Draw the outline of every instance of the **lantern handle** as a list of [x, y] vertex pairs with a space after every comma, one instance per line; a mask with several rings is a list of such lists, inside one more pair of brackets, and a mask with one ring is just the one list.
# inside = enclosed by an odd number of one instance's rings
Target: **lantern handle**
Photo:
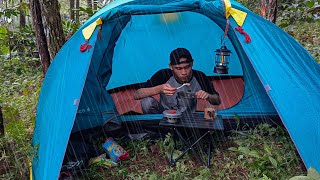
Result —
[[225, 43], [229, 40], [227, 39], [226, 39], [222, 34], [221, 39], [221, 43], [220, 41], [222, 47], [223, 45], [224, 47]]

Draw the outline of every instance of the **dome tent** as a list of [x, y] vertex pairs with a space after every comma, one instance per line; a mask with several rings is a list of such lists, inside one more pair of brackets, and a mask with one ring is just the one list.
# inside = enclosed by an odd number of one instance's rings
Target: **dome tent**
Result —
[[[102, 125], [108, 119], [114, 116], [117, 112], [114, 102], [107, 90], [127, 85], [146, 81], [156, 70], [167, 66], [169, 52], [176, 47], [187, 47], [195, 57], [195, 68], [204, 71], [207, 75], [216, 76], [212, 71], [213, 67], [213, 50], [220, 47], [220, 38], [226, 27], [226, 22], [224, 6], [220, 0], [213, 1], [197, 0], [118, 0], [103, 8], [90, 18], [68, 41], [62, 48], [53, 61], [44, 80], [39, 99], [33, 140], [32, 144], [37, 151], [32, 163], [32, 174], [35, 179], [57, 179], [59, 174], [70, 133]], [[233, 18], [229, 18], [230, 24], [226, 44], [232, 51], [229, 76], [242, 76], [244, 81], [244, 93], [242, 99], [235, 106], [218, 112], [223, 116], [231, 116], [235, 113], [240, 116], [258, 116], [279, 115], [293, 140], [307, 168], [312, 166], [320, 171], [320, 144], [319, 125], [320, 94], [316, 92], [320, 87], [320, 67], [306, 50], [290, 36], [273, 24], [253, 13], [241, 5], [232, 1], [232, 8], [248, 13], [242, 28], [251, 36], [252, 42], [248, 43], [244, 42], [244, 36], [235, 30], [237, 23]], [[80, 45], [84, 44], [87, 38], [91, 48], [79, 50]], [[163, 14], [177, 13], [177, 15], [163, 21]], [[144, 119], [156, 119], [158, 115], [144, 115]], [[86, 34], [89, 26], [93, 33]]]

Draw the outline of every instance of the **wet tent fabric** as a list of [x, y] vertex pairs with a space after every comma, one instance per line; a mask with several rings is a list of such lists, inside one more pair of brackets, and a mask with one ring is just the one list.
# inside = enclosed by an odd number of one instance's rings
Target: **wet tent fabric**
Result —
[[[102, 9], [87, 21], [63, 47], [53, 61], [45, 78], [40, 95], [39, 100], [33, 140], [33, 147], [37, 150], [33, 163], [33, 178], [38, 179], [57, 179], [71, 131], [76, 131], [100, 125], [107, 119], [115, 115], [116, 111], [111, 97], [104, 89], [112, 76], [111, 72], [120, 71], [112, 67], [112, 62], [117, 51], [116, 47], [122, 31], [130, 22], [132, 15], [152, 14], [187, 11], [204, 15], [214, 21], [223, 30], [225, 26], [224, 12], [220, 1], [187, 0], [181, 1], [151, 1], [118, 1]], [[245, 85], [245, 91], [242, 100], [234, 107], [221, 111], [221, 115], [230, 116], [234, 114], [262, 116], [278, 113], [286, 126], [307, 168], [312, 166], [319, 170], [320, 166], [320, 155], [319, 126], [319, 116], [316, 111], [320, 109], [320, 94], [316, 93], [319, 88], [319, 80], [320, 67], [303, 47], [278, 27], [250, 12], [239, 4], [232, 2], [233, 7], [249, 13], [242, 28], [252, 37], [252, 42], [248, 44], [244, 43], [244, 37], [233, 30], [237, 26], [231, 18], [231, 29], [228, 35], [231, 44], [241, 63]], [[81, 30], [99, 17], [103, 18], [102, 33], [102, 38], [97, 40], [98, 34], [98, 27], [88, 42], [93, 46], [91, 50], [81, 53], [78, 48], [84, 41]], [[153, 114], [150, 119], [155, 118]]]
[[[73, 125], [80, 98], [81, 98], [82, 91], [87, 74], [88, 68], [90, 64], [92, 52], [89, 52], [77, 57], [79, 49], [67, 44], [79, 44], [83, 43], [83, 39], [73, 36], [60, 51], [50, 66], [43, 83], [39, 99], [32, 145], [36, 151], [35, 157], [32, 162], [33, 166], [33, 174], [35, 179], [57, 179], [58, 173], [62, 164], [62, 159], [64, 155], [67, 141], [68, 141]], [[96, 36], [92, 36], [92, 40], [95, 40]]]
[[[93, 47], [91, 50], [84, 53], [80, 53], [79, 48], [75, 48], [75, 43], [77, 46], [84, 43], [84, 39], [80, 30], [62, 47], [50, 66], [43, 83], [39, 99], [33, 140], [32, 144], [37, 153], [36, 153], [32, 163], [33, 171], [33, 177], [36, 179], [57, 179], [59, 173], [69, 137], [73, 128], [79, 128], [78, 122], [74, 124], [77, 113], [79, 117], [79, 122], [83, 113], [80, 100], [82, 94], [90, 96], [86, 102], [89, 104], [91, 109], [89, 114], [90, 120], [85, 123], [93, 127], [102, 123], [102, 115], [97, 112], [105, 111], [109, 112], [115, 109], [109, 94], [104, 94], [103, 89], [97, 77], [93, 75], [95, 71], [94, 69], [98, 63], [92, 61], [93, 53], [102, 46]], [[117, 21], [106, 23], [104, 30], [110, 33], [105, 33], [104, 40], [109, 40], [113, 29], [118, 25]], [[95, 42], [99, 30], [96, 29], [89, 42]], [[89, 88], [87, 84], [89, 84], [93, 87]]]
[[[109, 80], [111, 75], [112, 69], [111, 64], [116, 40], [119, 36], [122, 30], [125, 25], [129, 21], [129, 17], [125, 17], [110, 23], [106, 23], [102, 25], [102, 29], [101, 33], [105, 36], [98, 41], [100, 42], [96, 44], [92, 57], [93, 60], [91, 64], [89, 69], [80, 104], [77, 113], [75, 124], [72, 132], [76, 132], [80, 130], [86, 129], [102, 125], [106, 119], [116, 116], [116, 111], [114, 103], [111, 96], [107, 92], [105, 88]], [[104, 35], [112, 35], [109, 39]]]
[[[242, 41], [240, 41], [261, 82], [266, 87], [267, 92], [298, 150], [307, 168], [311, 166], [315, 167], [319, 172], [320, 168], [320, 136], [319, 132], [320, 128], [320, 118], [319, 114], [320, 104], [320, 95], [318, 92], [320, 88], [320, 66], [306, 50], [290, 36], [273, 24], [266, 22], [266, 19], [258, 18], [248, 18], [243, 27], [253, 37], [260, 37], [248, 44], [246, 44]], [[263, 55], [254, 52], [263, 52]], [[240, 40], [242, 38], [237, 34]], [[257, 16], [253, 14], [252, 16]]]

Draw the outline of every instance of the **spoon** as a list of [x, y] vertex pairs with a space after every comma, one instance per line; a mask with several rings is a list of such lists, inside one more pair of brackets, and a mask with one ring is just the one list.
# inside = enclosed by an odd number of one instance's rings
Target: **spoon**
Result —
[[188, 85], [186, 86], [190, 86], [190, 83], [185, 83], [180, 86], [175, 89], [178, 89], [183, 88], [181, 87]]

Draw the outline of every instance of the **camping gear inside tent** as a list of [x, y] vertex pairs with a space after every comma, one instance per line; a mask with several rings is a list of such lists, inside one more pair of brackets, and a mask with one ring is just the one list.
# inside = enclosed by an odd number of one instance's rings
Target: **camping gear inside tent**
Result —
[[[254, 120], [278, 115], [287, 129], [297, 148], [307, 168], [313, 166], [320, 172], [320, 144], [319, 123], [320, 95], [318, 91], [320, 87], [320, 67], [306, 50], [290, 36], [274, 24], [253, 13], [243, 6], [233, 1], [207, 0], [118, 0], [103, 8], [90, 18], [68, 41], [61, 49], [50, 66], [43, 83], [39, 99], [33, 140], [32, 144], [36, 151], [32, 164], [32, 174], [35, 179], [57, 179], [60, 171], [67, 145], [71, 132], [77, 132], [92, 128], [101, 126], [107, 121], [111, 120], [115, 122], [144, 120], [149, 121], [162, 119], [162, 114], [146, 115], [131, 115], [140, 113], [139, 101], [132, 100], [132, 92], [153, 75], [157, 70], [168, 67], [169, 55], [172, 50], [178, 47], [184, 47], [190, 50], [195, 60], [194, 69], [201, 70], [211, 78], [222, 99], [219, 114], [225, 119], [233, 118], [235, 114], [240, 117], [249, 117]], [[228, 74], [217, 74], [212, 71], [215, 65], [215, 49], [220, 48], [222, 44], [227, 46], [231, 51]], [[221, 36], [226, 35], [221, 45]], [[198, 109], [203, 109], [203, 105], [199, 105]]]

